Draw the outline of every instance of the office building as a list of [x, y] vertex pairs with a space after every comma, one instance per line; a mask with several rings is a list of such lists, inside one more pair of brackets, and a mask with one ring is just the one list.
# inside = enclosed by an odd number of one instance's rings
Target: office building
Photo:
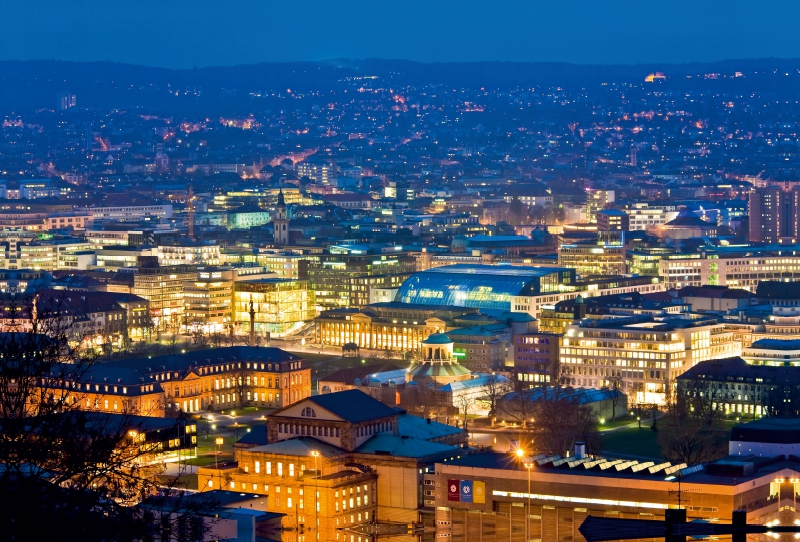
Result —
[[[271, 278], [253, 279], [240, 280], [234, 285], [233, 300], [233, 322], [235, 329], [249, 333], [252, 325], [256, 336], [267, 338], [271, 334], [282, 335], [296, 330], [306, 323], [312, 322], [316, 315], [315, 291], [308, 280]], [[255, 314], [255, 322], [251, 323], [251, 307]]]
[[776, 188], [759, 188], [749, 194], [749, 234], [748, 239], [752, 242], [761, 242], [769, 244], [796, 244], [800, 236], [800, 191], [796, 188], [788, 190]]
[[742, 351], [741, 343], [735, 340], [732, 333], [726, 330], [724, 325], [713, 318], [692, 313], [662, 316], [633, 316], [595, 320], [585, 319], [567, 326], [560, 347], [561, 364], [560, 373], [574, 386], [599, 388], [607, 384], [609, 377], [622, 378], [622, 390], [633, 404], [663, 404], [668, 387], [673, 386], [678, 376], [701, 361], [739, 356]]
[[317, 309], [321, 311], [337, 308], [358, 308], [369, 304], [371, 288], [396, 288], [416, 270], [416, 260], [407, 253], [377, 253], [367, 248], [350, 246], [344, 247], [331, 246], [328, 254], [318, 254], [318, 260], [308, 262], [307, 274], [316, 292]]

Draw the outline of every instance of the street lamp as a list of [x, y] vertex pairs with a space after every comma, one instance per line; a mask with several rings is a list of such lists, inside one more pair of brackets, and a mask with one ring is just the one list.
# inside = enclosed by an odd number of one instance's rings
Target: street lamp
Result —
[[800, 482], [800, 478], [794, 477], [789, 479], [790, 482], [793, 486], [792, 490], [793, 502], [793, 511], [796, 511], [796, 484]]
[[319, 539], [319, 532], [318, 509], [318, 490], [317, 481], [319, 477], [319, 473], [317, 464], [318, 458], [320, 455], [320, 451], [312, 451], [311, 453], [314, 458], [315, 472], [314, 497], [315, 523], [315, 535], [316, 539]]
[[527, 470], [528, 480], [528, 506], [526, 518], [526, 530], [527, 536], [526, 541], [529, 542], [530, 540], [530, 517], [532, 512], [531, 507], [531, 470], [533, 466], [533, 462], [529, 462], [525, 461], [524, 465]]
[[220, 447], [223, 443], [224, 442], [223, 437], [218, 437], [215, 439], [215, 443], [217, 448], [217, 453], [215, 457], [215, 469], [218, 470], [218, 457], [220, 453]]
[[526, 514], [526, 541], [530, 541], [530, 526], [531, 504], [531, 470], [533, 466], [532, 461], [525, 461], [525, 450], [522, 448], [517, 448], [515, 455], [522, 465], [526, 468], [527, 472], [528, 489], [527, 494], [528, 506]]

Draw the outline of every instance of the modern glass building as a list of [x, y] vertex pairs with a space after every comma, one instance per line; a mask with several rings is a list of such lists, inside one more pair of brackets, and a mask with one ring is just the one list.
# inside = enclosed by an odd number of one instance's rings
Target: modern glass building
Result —
[[486, 312], [511, 311], [511, 300], [513, 296], [527, 296], [561, 291], [575, 282], [575, 270], [555, 267], [526, 267], [518, 266], [458, 264], [429, 269], [412, 275], [401, 286], [395, 300], [399, 302], [424, 305], [444, 305], [477, 308]]

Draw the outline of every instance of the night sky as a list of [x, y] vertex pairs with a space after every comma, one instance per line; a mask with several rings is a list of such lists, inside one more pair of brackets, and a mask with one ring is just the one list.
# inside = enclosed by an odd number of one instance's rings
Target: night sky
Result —
[[733, 0], [656, 1], [640, 0], [516, 0], [408, 0], [397, 2], [382, 0], [228, 0], [224, 1], [142, 0], [1, 0], [0, 5], [0, 59], [108, 60], [155, 66], [184, 68], [276, 61], [317, 60], [340, 58], [380, 58], [425, 61], [561, 61], [584, 64], [712, 61], [735, 58], [800, 58], [800, 41], [796, 37], [800, 14], [800, 3], [795, 0], [762, 2]]

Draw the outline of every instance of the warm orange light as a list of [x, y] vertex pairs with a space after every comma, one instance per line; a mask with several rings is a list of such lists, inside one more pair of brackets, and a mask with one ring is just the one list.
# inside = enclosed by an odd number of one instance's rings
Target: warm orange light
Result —
[[776, 478], [775, 481], [776, 483], [783, 484], [785, 482], [785, 478], [781, 478]]
[[524, 457], [525, 453], [523, 449], [519, 448], [516, 451], [517, 458], [518, 457], [520, 458]]
[[217, 437], [215, 440], [216, 445], [222, 445], [223, 443], [224, 442], [222, 437]]

